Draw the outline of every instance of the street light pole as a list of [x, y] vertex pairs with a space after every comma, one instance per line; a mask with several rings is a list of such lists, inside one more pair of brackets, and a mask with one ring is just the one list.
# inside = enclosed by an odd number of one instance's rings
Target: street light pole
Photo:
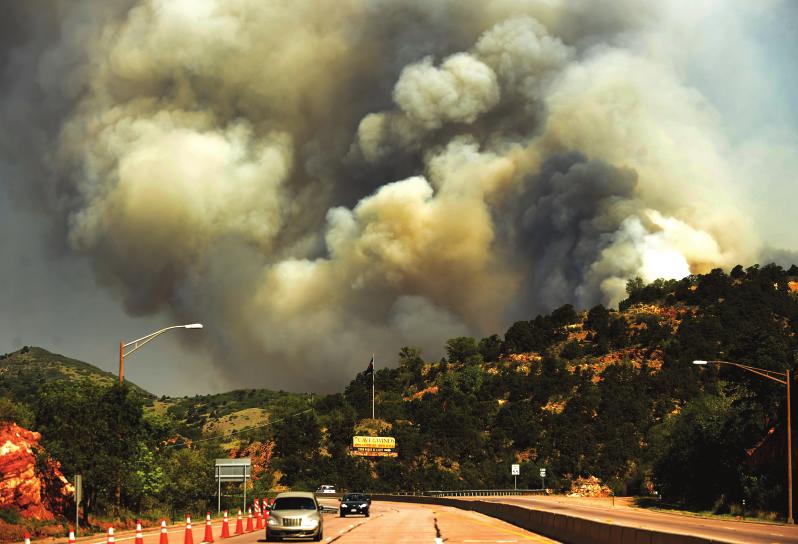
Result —
[[791, 425], [791, 407], [790, 384], [790, 373], [787, 369], [786, 374], [787, 406], [787, 414], [788, 458], [788, 511], [787, 524], [794, 524], [793, 513], [793, 498], [792, 491], [793, 487], [792, 460], [792, 448]]
[[[119, 380], [120, 384], [124, 382], [124, 362], [126, 355], [130, 355], [158, 336], [170, 330], [179, 328], [190, 329], [203, 329], [202, 323], [194, 323], [192, 324], [170, 326], [151, 333], [140, 338], [127, 343], [120, 342], [119, 347]], [[115, 491], [115, 516], [119, 515], [121, 500], [121, 487], [117, 485]], [[126, 352], [126, 350], [130, 346], [134, 347]]]
[[[145, 336], [127, 343], [120, 342], [119, 347], [119, 381], [121, 384], [124, 380], [124, 365], [125, 357], [133, 353], [158, 336], [170, 330], [179, 328], [190, 329], [202, 329], [203, 325], [200, 323], [195, 323], [191, 324], [170, 326], [146, 335]], [[129, 346], [133, 346], [133, 348], [126, 352], [126, 350]]]
[[717, 364], [716, 365], [726, 364], [737, 367], [774, 381], [786, 386], [787, 420], [787, 475], [788, 485], [787, 489], [788, 495], [787, 520], [787, 524], [794, 524], [793, 511], [793, 500], [792, 447], [791, 424], [791, 402], [790, 371], [778, 372], [726, 361], [714, 360], [709, 361], [701, 360], [694, 360], [692, 364], [697, 365]]
[[120, 383], [123, 383], [124, 379], [124, 363], [125, 353], [124, 351], [125, 347], [124, 343], [120, 341], [119, 346], [119, 372], [118, 374]]

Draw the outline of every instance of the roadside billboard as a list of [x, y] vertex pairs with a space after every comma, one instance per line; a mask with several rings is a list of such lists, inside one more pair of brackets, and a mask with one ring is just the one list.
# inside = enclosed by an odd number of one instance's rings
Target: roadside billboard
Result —
[[395, 437], [356, 436], [354, 435], [352, 445], [352, 455], [371, 457], [397, 457], [398, 453], [395, 451], [396, 445]]

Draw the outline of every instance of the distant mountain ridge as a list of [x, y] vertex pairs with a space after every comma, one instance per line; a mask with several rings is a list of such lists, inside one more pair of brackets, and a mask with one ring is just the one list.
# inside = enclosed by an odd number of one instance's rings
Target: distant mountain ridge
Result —
[[[204, 432], [227, 433], [263, 424], [277, 405], [289, 409], [294, 406], [297, 411], [307, 406], [307, 395], [264, 389], [235, 390], [223, 393], [185, 397], [157, 396], [126, 379], [126, 383], [142, 396], [148, 411], [160, 414], [165, 414], [182, 424], [181, 434], [197, 438]], [[4, 397], [33, 407], [42, 387], [48, 384], [58, 382], [68, 383], [80, 380], [88, 380], [107, 387], [119, 378], [89, 363], [51, 352], [41, 347], [26, 346], [19, 350], [0, 356], [0, 398]]]
[[[118, 379], [116, 375], [102, 370], [94, 365], [34, 346], [26, 346], [19, 350], [0, 356], [0, 397], [7, 397], [16, 401], [30, 403], [36, 396], [40, 388], [46, 384], [61, 381], [88, 380], [105, 385], [111, 384]], [[132, 382], [127, 383], [147, 399], [155, 399], [154, 395]]]

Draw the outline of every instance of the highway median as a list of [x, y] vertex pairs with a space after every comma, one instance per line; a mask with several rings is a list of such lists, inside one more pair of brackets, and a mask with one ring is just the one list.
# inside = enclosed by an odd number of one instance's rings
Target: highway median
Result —
[[566, 543], [577, 544], [694, 544], [729, 543], [734, 541], [672, 532], [668, 532], [596, 521], [570, 515], [556, 513], [515, 505], [482, 500], [472, 500], [435, 496], [393, 495], [373, 494], [372, 499], [376, 501], [409, 502], [446, 506], [473, 511], [502, 520], [522, 528]]

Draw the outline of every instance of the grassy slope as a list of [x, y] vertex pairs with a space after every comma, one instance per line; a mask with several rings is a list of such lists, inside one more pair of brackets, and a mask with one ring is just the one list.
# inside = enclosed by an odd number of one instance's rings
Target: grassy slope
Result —
[[[47, 383], [62, 381], [88, 380], [98, 384], [108, 385], [117, 380], [117, 376], [88, 363], [50, 352], [40, 347], [27, 347], [18, 351], [0, 356], [0, 396], [11, 397], [13, 400], [30, 403], [34, 401], [40, 388]], [[131, 382], [131, 386], [146, 398], [153, 399], [153, 395]]]
[[308, 407], [308, 395], [261, 389], [249, 389], [228, 392], [219, 394], [177, 398], [162, 397], [154, 403], [152, 410], [158, 413], [165, 414], [182, 424], [185, 432], [196, 439], [202, 434], [219, 435], [267, 423], [272, 414], [283, 414], [297, 412]]
[[[224, 434], [265, 423], [272, 412], [288, 413], [307, 407], [307, 395], [259, 389], [239, 390], [218, 394], [176, 398], [168, 397], [157, 397], [129, 381], [128, 383], [146, 399], [147, 411], [170, 416], [182, 425], [192, 435], [198, 437], [201, 433]], [[39, 347], [29, 347], [4, 355], [0, 355], [0, 397], [8, 397], [15, 401], [33, 405], [42, 386], [49, 383], [88, 380], [101, 385], [108, 385], [117, 380], [117, 376], [88, 363], [51, 352]]]

